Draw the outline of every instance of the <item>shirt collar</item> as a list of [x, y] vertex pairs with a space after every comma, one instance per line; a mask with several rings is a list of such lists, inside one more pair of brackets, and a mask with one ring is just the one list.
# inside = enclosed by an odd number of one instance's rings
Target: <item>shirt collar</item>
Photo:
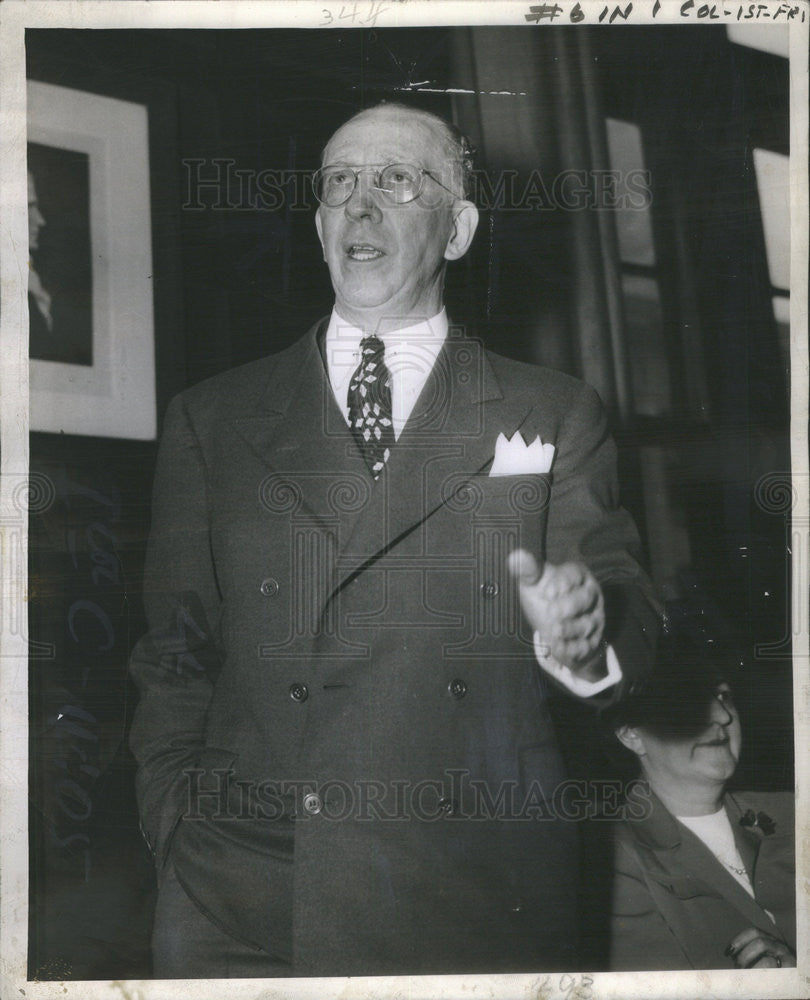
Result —
[[[448, 322], [444, 306], [439, 313], [432, 317], [379, 335], [386, 348], [402, 342], [424, 342], [437, 341], [441, 343], [447, 338]], [[344, 320], [333, 307], [326, 333], [326, 345], [331, 343], [342, 348], [350, 344], [354, 347], [358, 346], [364, 335], [361, 329]]]
[[[336, 395], [346, 386], [359, 361], [359, 345], [364, 335], [362, 330], [345, 320], [333, 308], [325, 336], [325, 356], [330, 382]], [[386, 358], [389, 362], [403, 346], [409, 345], [412, 350], [415, 346], [423, 355], [430, 355], [434, 361], [448, 334], [448, 322], [446, 312], [444, 308], [437, 314], [425, 320], [379, 335], [386, 348]]]

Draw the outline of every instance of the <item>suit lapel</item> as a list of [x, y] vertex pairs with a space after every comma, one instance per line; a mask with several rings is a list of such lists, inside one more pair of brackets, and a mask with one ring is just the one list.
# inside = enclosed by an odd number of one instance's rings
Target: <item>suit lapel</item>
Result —
[[323, 320], [277, 361], [257, 404], [233, 418], [234, 427], [270, 471], [262, 486], [269, 497], [291, 498], [291, 516], [308, 515], [314, 517], [325, 530], [340, 527], [340, 535], [345, 539], [362, 507], [368, 500], [374, 484], [334, 398], [316, 341], [323, 325]]
[[[767, 928], [772, 924], [763, 910], [755, 900], [717, 860], [698, 837], [676, 821], [655, 795], [651, 795], [652, 813], [643, 822], [640, 839], [651, 849], [660, 867], [659, 871], [675, 879], [690, 879], [704, 884], [715, 894], [724, 898], [744, 915], [752, 925]], [[658, 880], [667, 881], [660, 874]], [[736, 822], [732, 815], [732, 826]]]
[[[791, 852], [793, 842], [792, 827], [787, 829], [784, 820], [780, 816], [773, 832], [766, 834], [759, 830], [741, 825], [740, 821], [746, 809], [735, 794], [726, 795], [726, 804], [732, 824], [736, 842], [752, 881], [756, 886], [758, 873], [764, 871], [768, 873], [767, 878], [769, 885], [773, 886], [773, 864], [778, 865], [786, 850]], [[795, 904], [792, 908], [792, 913], [783, 906], [780, 910], [777, 906], [773, 908], [774, 921], [787, 941], [795, 941]], [[770, 902], [766, 899], [763, 904], [770, 907]], [[788, 842], [792, 845], [789, 849], [785, 846]]]
[[686, 828], [682, 828], [682, 836], [679, 861], [684, 870], [709, 886], [719, 895], [725, 898], [739, 910], [751, 924], [766, 928], [770, 922], [762, 909], [753, 898], [724, 866], [720, 864], [699, 838]]

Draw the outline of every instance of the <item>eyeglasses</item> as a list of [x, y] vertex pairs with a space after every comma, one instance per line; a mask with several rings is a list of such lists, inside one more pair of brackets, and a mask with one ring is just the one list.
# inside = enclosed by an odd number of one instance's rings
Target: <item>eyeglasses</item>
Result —
[[387, 200], [396, 205], [402, 205], [414, 201], [421, 194], [426, 176], [455, 196], [454, 192], [440, 181], [430, 171], [412, 164], [397, 163], [385, 165], [372, 165], [358, 168], [342, 165], [327, 165], [316, 171], [313, 177], [313, 188], [315, 195], [321, 204], [331, 208], [340, 207], [350, 199], [356, 187], [360, 173], [370, 170], [374, 171], [373, 188], [381, 192]]

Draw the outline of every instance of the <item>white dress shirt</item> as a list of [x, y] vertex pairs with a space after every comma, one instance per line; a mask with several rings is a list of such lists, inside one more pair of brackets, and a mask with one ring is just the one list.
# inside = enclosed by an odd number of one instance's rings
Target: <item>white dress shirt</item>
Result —
[[[400, 329], [378, 335], [385, 348], [385, 363], [391, 375], [392, 421], [395, 440], [399, 438], [431, 371], [447, 335], [448, 327], [446, 312], [443, 308], [437, 315]], [[361, 329], [344, 320], [333, 308], [325, 338], [325, 354], [328, 377], [336, 402], [348, 425], [349, 419], [348, 392], [350, 380], [360, 361], [360, 344], [365, 334]], [[612, 686], [622, 678], [622, 671], [612, 647], [606, 647], [607, 675], [598, 681], [589, 681], [578, 676], [550, 655], [539, 634], [534, 632], [534, 647], [537, 660], [546, 672], [574, 694], [583, 697], [590, 697]]]
[[[436, 315], [419, 323], [378, 336], [385, 346], [385, 363], [391, 375], [392, 421], [395, 440], [398, 440], [447, 336], [448, 324], [446, 313], [444, 309]], [[326, 333], [325, 346], [326, 363], [330, 382], [336, 401], [348, 424], [348, 402], [347, 397], [350, 380], [360, 361], [360, 343], [364, 335], [360, 329], [345, 321], [333, 310]]]

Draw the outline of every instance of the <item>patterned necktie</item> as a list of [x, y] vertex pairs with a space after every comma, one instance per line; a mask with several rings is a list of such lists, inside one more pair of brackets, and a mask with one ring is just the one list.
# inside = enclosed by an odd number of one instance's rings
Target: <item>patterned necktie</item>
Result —
[[361, 358], [360, 363], [351, 378], [347, 398], [349, 410], [349, 425], [374, 479], [378, 479], [390, 455], [394, 442], [392, 419], [391, 376], [384, 360], [384, 343], [374, 335], [362, 339], [360, 346]]

